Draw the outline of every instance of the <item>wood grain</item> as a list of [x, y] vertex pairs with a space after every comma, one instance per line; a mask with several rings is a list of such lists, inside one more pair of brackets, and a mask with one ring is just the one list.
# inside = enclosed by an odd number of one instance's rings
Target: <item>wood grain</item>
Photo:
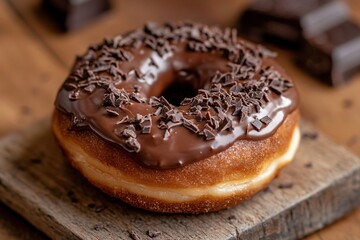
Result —
[[146, 231], [160, 231], [161, 235], [155, 239], [253, 239], [274, 238], [289, 239], [300, 238], [330, 223], [350, 211], [360, 203], [360, 160], [342, 148], [328, 140], [306, 123], [301, 126], [304, 137], [294, 162], [273, 182], [267, 190], [257, 195], [252, 199], [234, 208], [216, 213], [197, 215], [177, 215], [153, 213], [134, 208], [107, 196], [89, 184], [69, 166], [60, 152], [52, 136], [48, 119], [35, 125], [27, 130], [8, 137], [0, 143], [0, 200], [19, 212], [28, 220], [54, 239], [130, 239], [131, 233], [148, 240]]
[[[0, 109], [0, 135], [1, 137], [19, 128], [25, 128], [34, 121], [49, 115], [52, 108], [52, 100], [57, 88], [63, 77], [65, 72], [65, 68], [57, 66], [60, 64], [44, 50], [44, 47], [23, 24], [4, 1], [0, 1]], [[20, 239], [39, 240], [48, 238], [37, 230], [17, 214], [12, 211], [2, 204], [0, 204], [0, 239], [13, 240]]]
[[27, 222], [20, 216], [2, 204], [0, 204], [0, 239], [5, 240], [14, 240], [18, 239], [29, 240], [43, 240], [48, 239], [44, 234], [37, 230]]

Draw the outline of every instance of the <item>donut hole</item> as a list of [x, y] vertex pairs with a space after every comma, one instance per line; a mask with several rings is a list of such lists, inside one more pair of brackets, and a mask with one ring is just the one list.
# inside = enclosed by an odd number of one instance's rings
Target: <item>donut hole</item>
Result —
[[201, 84], [200, 78], [197, 72], [192, 70], [186, 69], [188, 70], [182, 70], [178, 72], [175, 76], [175, 78], [171, 83], [171, 84], [164, 89], [160, 95], [161, 96], [165, 97], [168, 101], [170, 103], [176, 106], [180, 106], [180, 104], [183, 100], [185, 98], [191, 98], [196, 96], [197, 94], [198, 89], [202, 87]]
[[167, 87], [161, 95], [165, 97], [171, 105], [180, 106], [180, 104], [183, 100], [185, 98], [190, 98], [196, 96], [197, 92], [197, 91], [191, 83], [185, 82], [175, 81], [177, 82], [173, 82], [168, 88]]

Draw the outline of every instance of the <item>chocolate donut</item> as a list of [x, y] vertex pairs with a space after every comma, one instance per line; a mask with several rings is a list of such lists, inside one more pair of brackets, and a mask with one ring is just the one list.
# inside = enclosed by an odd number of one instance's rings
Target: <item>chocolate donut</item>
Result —
[[238, 38], [235, 29], [212, 27], [200, 24], [179, 22], [161, 25], [147, 24], [143, 28], [105, 40], [101, 44], [90, 46], [85, 54], [77, 58], [70, 74], [58, 92], [52, 125], [56, 138], [73, 165], [92, 183], [107, 193], [137, 207], [160, 212], [185, 212], [194, 213], [214, 211], [232, 206], [250, 197], [263, 188], [273, 179], [281, 168], [291, 161], [299, 143], [298, 121], [299, 117], [297, 92], [290, 78], [273, 60], [276, 54], [259, 45], [255, 45]]

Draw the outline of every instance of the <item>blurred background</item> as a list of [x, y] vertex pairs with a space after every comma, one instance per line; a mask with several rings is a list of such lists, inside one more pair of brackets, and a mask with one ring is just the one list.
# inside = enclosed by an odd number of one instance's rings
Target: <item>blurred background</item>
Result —
[[[100, 42], [105, 36], [113, 36], [140, 27], [147, 21], [161, 22], [175, 20], [189, 20], [216, 25], [235, 27], [240, 16], [245, 7], [249, 4], [250, 0], [175, 0], [171, 1], [159, 0], [128, 0], [112, 1], [110, 11], [88, 24], [70, 32], [59, 31], [46, 13], [39, 10], [41, 0], [1, 0], [0, 6], [0, 138], [16, 130], [28, 127], [32, 123], [43, 118], [50, 117], [53, 107], [54, 97], [58, 88], [65, 78], [77, 54], [83, 53], [90, 43]], [[293, 62], [296, 52], [285, 50], [269, 44], [265, 44], [271, 49], [279, 53], [279, 61], [294, 79], [298, 87], [301, 97], [301, 109], [303, 118], [308, 120], [338, 143], [344, 145], [360, 157], [360, 75], [358, 74], [346, 85], [340, 88], [331, 88], [299, 69]], [[41, 239], [45, 237], [21, 218], [6, 207], [0, 203], [0, 239]], [[354, 239], [356, 235], [360, 240], [360, 208], [353, 213], [334, 224], [312, 235], [307, 239]], [[346, 2], [350, 7], [353, 18], [360, 24], [360, 0], [347, 0]]]

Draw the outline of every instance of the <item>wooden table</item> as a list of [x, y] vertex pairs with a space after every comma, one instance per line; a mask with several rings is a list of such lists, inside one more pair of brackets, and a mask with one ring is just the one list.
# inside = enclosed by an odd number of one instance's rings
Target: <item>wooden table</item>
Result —
[[[116, 1], [114, 10], [107, 16], [94, 23], [90, 26], [69, 34], [62, 34], [54, 31], [48, 21], [36, 10], [40, 0], [6, 0], [0, 2], [0, 108], [1, 112], [0, 125], [0, 137], [15, 130], [27, 127], [31, 123], [49, 115], [53, 108], [53, 100], [57, 89], [65, 77], [75, 55], [83, 52], [89, 43], [100, 41], [105, 36], [111, 36], [141, 26], [145, 20], [157, 21], [189, 19], [211, 24], [216, 23], [222, 26], [234, 26], [241, 11], [248, 1], [229, 0], [220, 2], [216, 0], [188, 0], [170, 1], [152, 0]], [[279, 61], [295, 79], [302, 98], [302, 115], [329, 136], [355, 153], [360, 157], [360, 74], [350, 84], [340, 89], [332, 89], [323, 85], [300, 70], [292, 63], [293, 53], [277, 49], [280, 54]], [[0, 204], [0, 239], [45, 239], [46, 237], [20, 217], [4, 206]], [[308, 239], [351, 239], [360, 238], [360, 207], [353, 213], [328, 227], [308, 237]], [[348, 0], [355, 18], [360, 22], [360, 2], [356, 0]]]

